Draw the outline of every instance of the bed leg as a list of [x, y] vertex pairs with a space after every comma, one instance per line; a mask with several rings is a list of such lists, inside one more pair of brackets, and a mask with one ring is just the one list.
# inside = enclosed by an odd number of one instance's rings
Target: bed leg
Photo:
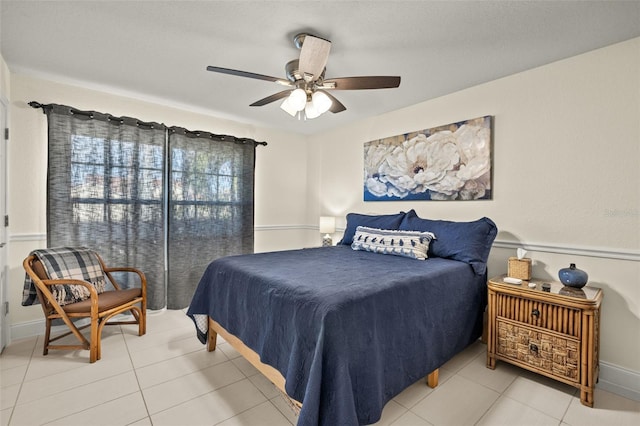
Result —
[[208, 333], [207, 350], [210, 351], [208, 352], [215, 351], [216, 348], [217, 334], [212, 328], [209, 328]]
[[439, 369], [436, 369], [430, 373], [427, 377], [427, 381], [426, 379], [427, 384], [430, 388], [434, 388], [438, 386]]

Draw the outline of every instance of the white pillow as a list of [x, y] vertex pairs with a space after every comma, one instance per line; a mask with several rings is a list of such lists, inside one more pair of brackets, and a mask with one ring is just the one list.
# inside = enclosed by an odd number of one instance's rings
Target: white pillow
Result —
[[351, 245], [353, 250], [361, 250], [384, 254], [389, 254], [407, 257], [419, 260], [426, 260], [429, 243], [437, 237], [431, 232], [412, 231], [392, 230], [387, 230], [358, 226]]

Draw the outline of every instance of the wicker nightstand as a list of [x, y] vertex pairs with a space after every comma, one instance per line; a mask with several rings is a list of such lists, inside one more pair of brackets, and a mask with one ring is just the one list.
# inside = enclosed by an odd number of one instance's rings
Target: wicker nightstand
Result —
[[[534, 278], [517, 285], [503, 282], [504, 275], [488, 280], [488, 341], [487, 368], [495, 369], [496, 360], [502, 360], [571, 385], [581, 390], [581, 403], [592, 408], [594, 400], [593, 393], [599, 370], [599, 337], [600, 307], [603, 295], [600, 289], [588, 285], [580, 289], [567, 288], [558, 282], [549, 282], [550, 288], [547, 292], [542, 288], [545, 281]], [[529, 282], [536, 283], [535, 287], [528, 287]]]

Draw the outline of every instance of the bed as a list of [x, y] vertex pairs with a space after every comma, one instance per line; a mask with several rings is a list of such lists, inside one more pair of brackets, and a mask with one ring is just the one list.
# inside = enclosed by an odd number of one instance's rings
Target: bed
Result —
[[[428, 375], [432, 386], [436, 386], [438, 368], [478, 338], [482, 334], [483, 314], [486, 303], [486, 260], [497, 229], [487, 217], [474, 222], [431, 221], [420, 218], [412, 211], [395, 215], [376, 216], [347, 214], [347, 227], [342, 241], [337, 246], [224, 257], [210, 263], [197, 288], [187, 313], [195, 321], [199, 339], [215, 350], [215, 335], [220, 334], [283, 391], [299, 409], [298, 425], [361, 425], [377, 422], [385, 404], [409, 385]], [[435, 237], [428, 245], [428, 260], [417, 260], [411, 256], [382, 254], [379, 250], [356, 249], [356, 240], [367, 229], [421, 233], [432, 232]]]

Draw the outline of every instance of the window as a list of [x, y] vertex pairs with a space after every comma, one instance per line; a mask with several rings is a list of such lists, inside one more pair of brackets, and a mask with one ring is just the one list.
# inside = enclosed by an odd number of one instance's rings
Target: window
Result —
[[193, 288], [189, 290], [184, 287], [173, 286], [168, 289], [169, 301], [175, 301], [176, 305], [168, 304], [169, 309], [187, 305], [202, 274], [211, 260], [230, 254], [249, 253], [253, 251], [253, 232], [254, 144], [224, 140], [220, 137], [206, 132], [190, 132], [180, 128], [171, 128], [169, 134], [170, 160], [169, 237], [169, 282], [185, 281], [193, 284]]
[[144, 271], [148, 281], [148, 308], [153, 309], [187, 307], [207, 264], [219, 257], [253, 252], [253, 202], [255, 141], [201, 132], [191, 132], [179, 127], [168, 127], [157, 123], [143, 123], [135, 119], [92, 112], [82, 112], [66, 106], [37, 104], [47, 113], [49, 130], [49, 150], [47, 196], [47, 234], [48, 246], [82, 245], [97, 249], [109, 264], [131, 264]]

